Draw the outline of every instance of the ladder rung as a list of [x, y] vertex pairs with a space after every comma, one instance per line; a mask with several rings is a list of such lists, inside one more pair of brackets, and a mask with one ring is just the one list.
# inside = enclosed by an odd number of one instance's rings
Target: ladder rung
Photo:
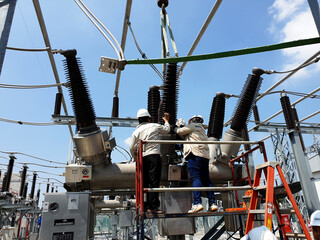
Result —
[[287, 233], [285, 234], [287, 237], [294, 238], [306, 238], [305, 234], [301, 233]]
[[255, 187], [252, 189], [258, 191], [260, 190], [264, 190], [268, 187], [266, 185], [263, 185]]
[[257, 209], [255, 210], [249, 210], [249, 214], [264, 214], [265, 212], [265, 210], [263, 209]]

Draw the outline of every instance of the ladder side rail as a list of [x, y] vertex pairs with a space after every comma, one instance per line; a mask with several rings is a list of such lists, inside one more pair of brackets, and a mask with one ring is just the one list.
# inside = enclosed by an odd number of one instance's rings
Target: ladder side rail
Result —
[[264, 173], [266, 177], [267, 185], [266, 194], [265, 205], [266, 203], [265, 212], [265, 216], [264, 223], [267, 228], [269, 228], [270, 231], [272, 231], [272, 219], [273, 215], [274, 189], [274, 170], [275, 170], [272, 166], [268, 166], [268, 167], [263, 169]]
[[[258, 198], [258, 191], [253, 190], [253, 191], [250, 202], [249, 208], [249, 212], [248, 214], [246, 227], [245, 234], [249, 234], [247, 233], [253, 228], [254, 222], [254, 218], [255, 214], [254, 213], [250, 213], [251, 210], [255, 210], [257, 206]], [[257, 169], [255, 175], [253, 186], [253, 188], [258, 187], [260, 184], [262, 170], [261, 169]]]
[[289, 186], [286, 181], [285, 177], [279, 165], [276, 166], [276, 167], [282, 182], [284, 186], [287, 193], [289, 199], [293, 207], [298, 218], [300, 224], [307, 239], [307, 240], [311, 240], [312, 239], [305, 223], [297, 205], [291, 191]]
[[285, 226], [283, 221], [281, 217], [279, 206], [276, 200], [275, 194], [274, 196], [274, 203], [273, 201], [275, 211], [276, 213], [276, 215], [278, 219], [278, 225], [280, 228], [280, 237], [282, 234], [282, 238], [284, 238], [284, 240], [289, 240], [289, 239], [286, 235]]
[[140, 140], [139, 147], [139, 175], [140, 179], [139, 184], [139, 189], [140, 197], [139, 195], [140, 201], [140, 206], [141, 214], [144, 214], [144, 199], [143, 182], [143, 155], [142, 151], [143, 147], [143, 142], [144, 141]]

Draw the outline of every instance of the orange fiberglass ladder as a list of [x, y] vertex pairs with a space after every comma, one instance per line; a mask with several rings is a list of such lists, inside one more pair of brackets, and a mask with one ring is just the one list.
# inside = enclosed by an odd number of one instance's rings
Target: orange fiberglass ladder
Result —
[[[279, 212], [279, 207], [274, 194], [274, 182], [275, 168], [277, 170], [287, 194], [288, 197], [298, 218], [300, 224], [307, 240], [312, 240], [312, 239], [305, 223], [300, 212], [290, 189], [283, 173], [280, 166], [279, 162], [274, 161], [272, 162], [266, 162], [261, 164], [256, 167], [256, 169], [253, 186], [253, 191], [250, 203], [245, 233], [246, 235], [253, 228], [254, 222], [254, 218], [255, 214], [262, 213], [258, 210], [256, 210], [257, 206], [258, 198], [258, 194], [259, 190], [266, 189], [265, 209], [264, 212], [265, 215], [264, 220], [264, 225], [272, 231], [272, 225], [273, 207], [276, 213], [283, 236], [285, 240], [289, 240], [285, 233], [284, 224]], [[262, 171], [262, 169], [266, 178], [266, 186], [260, 186]]]

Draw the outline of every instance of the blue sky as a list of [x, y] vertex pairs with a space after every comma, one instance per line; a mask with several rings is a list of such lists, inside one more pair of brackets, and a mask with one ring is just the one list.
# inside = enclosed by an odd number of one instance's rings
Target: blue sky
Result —
[[[243, 1], [230, 0], [223, 2], [195, 51], [194, 54], [205, 54], [266, 45], [319, 36], [307, 2], [302, 0], [288, 0], [266, 1], [247, 0]], [[297, 66], [319, 50], [319, 45], [309, 46], [250, 55], [188, 63], [181, 78], [178, 108], [178, 116], [187, 119], [195, 114], [202, 114], [208, 123], [212, 100], [217, 92], [239, 95], [247, 77], [253, 67], [259, 67], [264, 69], [287, 70]], [[100, 117], [110, 117], [112, 108], [112, 101], [116, 76], [98, 71], [101, 56], [116, 58], [116, 54], [108, 43], [72, 0], [56, 0], [54, 1], [40, 1], [50, 40], [53, 49], [77, 49], [78, 55], [81, 59], [95, 109], [96, 115]], [[0, 151], [10, 151], [21, 152], [47, 159], [64, 163], [68, 160], [70, 136], [67, 126], [29, 126], [0, 122], [1, 135], [0, 142]], [[33, 122], [51, 122], [51, 116], [53, 112], [56, 88], [36, 90], [22, 90], [0, 89], [0, 118]], [[208, 0], [195, 1], [183, 0], [169, 1], [168, 13], [180, 57], [186, 55], [214, 3]], [[31, 85], [56, 83], [46, 53], [18, 52], [7, 50], [1, 76], [1, 83]], [[161, 80], [148, 65], [127, 65], [122, 73], [119, 90], [120, 106], [120, 117], [135, 117], [138, 109], [147, 107], [147, 93], [150, 85], [161, 85]], [[161, 58], [160, 21], [160, 11], [155, 0], [133, 1], [130, 21], [139, 45], [149, 58]], [[12, 47], [31, 48], [45, 48], [43, 40], [31, 0], [18, 0], [8, 45]], [[92, 0], [85, 2], [90, 9], [109, 29], [120, 43], [126, 1]], [[320, 67], [319, 62], [301, 71], [276, 89], [308, 93], [319, 86], [318, 76]], [[258, 104], [261, 121], [281, 109], [279, 93], [264, 97]], [[296, 106], [300, 119], [318, 110], [318, 99], [310, 99]], [[120, 146], [127, 148], [128, 139], [134, 130], [130, 128], [114, 128], [113, 135]], [[128, 33], [125, 55], [126, 59], [142, 59], [134, 44], [132, 36]], [[265, 75], [260, 92], [263, 92], [284, 76], [280, 75]], [[62, 64], [63, 56], [54, 55], [61, 82], [66, 82]], [[226, 101], [226, 120], [230, 118], [234, 110], [237, 99], [231, 98]], [[40, 170], [61, 174], [64, 169], [49, 169], [30, 166], [30, 170]], [[251, 132], [249, 137], [253, 140], [258, 140], [268, 135]], [[115, 152], [112, 161], [117, 162], [126, 160], [123, 155]], [[37, 160], [17, 155], [19, 162], [37, 162]], [[69, 114], [73, 115], [68, 93], [64, 87]], [[315, 116], [306, 122], [319, 123], [319, 116]], [[271, 121], [284, 122], [283, 114]], [[307, 142], [311, 144], [311, 136], [306, 136]], [[290, 96], [292, 103], [299, 97]], [[51, 177], [47, 174], [38, 173], [42, 177]], [[269, 152], [272, 153], [272, 147], [269, 143]], [[52, 176], [62, 181], [63, 177]], [[19, 172], [19, 166], [14, 171]], [[172, 47], [170, 52], [173, 57]]]

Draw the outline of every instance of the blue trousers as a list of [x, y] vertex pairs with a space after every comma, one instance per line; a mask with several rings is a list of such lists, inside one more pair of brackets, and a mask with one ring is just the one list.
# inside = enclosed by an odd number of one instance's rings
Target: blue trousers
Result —
[[[195, 187], [211, 187], [213, 186], [211, 181], [209, 177], [209, 160], [205, 158], [197, 156], [196, 156], [191, 153], [186, 158], [188, 161], [188, 167], [190, 178], [192, 182], [192, 186]], [[193, 202], [194, 206], [196, 204], [201, 203], [201, 192], [199, 191], [194, 191], [193, 194]], [[207, 191], [207, 196], [209, 200], [209, 205], [210, 205], [216, 202], [215, 201], [214, 192], [210, 191]]]

